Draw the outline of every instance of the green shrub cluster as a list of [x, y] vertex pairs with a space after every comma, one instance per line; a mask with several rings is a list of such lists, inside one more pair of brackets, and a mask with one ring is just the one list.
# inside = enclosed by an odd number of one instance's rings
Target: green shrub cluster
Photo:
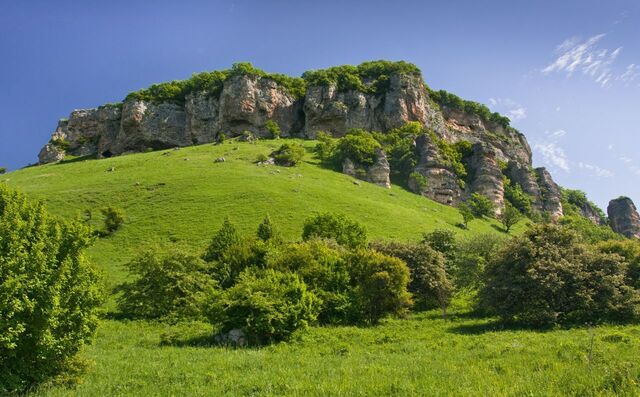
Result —
[[372, 133], [359, 129], [355, 129], [350, 131], [347, 135], [339, 140], [337, 145], [335, 154], [337, 164], [342, 164], [343, 161], [348, 158], [358, 164], [366, 166], [371, 165], [375, 162], [375, 151], [381, 147], [380, 143], [375, 139]]
[[180, 105], [184, 105], [187, 95], [193, 92], [202, 92], [214, 97], [219, 96], [222, 91], [225, 80], [233, 76], [242, 75], [256, 76], [261, 78], [273, 80], [295, 98], [300, 98], [304, 96], [306, 89], [306, 82], [301, 78], [295, 78], [280, 74], [270, 74], [254, 67], [249, 63], [235, 63], [231, 69], [219, 71], [205, 72], [194, 74], [188, 80], [176, 80], [169, 82], [154, 84], [147, 88], [138, 91], [132, 92], [127, 95], [126, 100], [142, 100], [157, 103], [167, 102]]
[[96, 271], [85, 259], [83, 252], [93, 241], [90, 230], [78, 222], [63, 222], [49, 215], [41, 203], [31, 203], [21, 194], [0, 185], [0, 394], [19, 392], [59, 374], [75, 366], [76, 355], [83, 346], [90, 342], [97, 324], [97, 309], [102, 296]]
[[564, 213], [568, 215], [581, 215], [581, 209], [584, 208], [591, 207], [596, 212], [602, 223], [607, 223], [607, 218], [603, 210], [594, 203], [588, 200], [587, 196], [583, 191], [563, 188], [562, 191], [562, 204]]
[[533, 216], [533, 201], [532, 197], [524, 192], [519, 184], [512, 182], [506, 175], [503, 179], [504, 191], [504, 199], [508, 202], [519, 211], [523, 214], [527, 216]]
[[506, 129], [510, 127], [510, 119], [495, 112], [491, 112], [489, 108], [482, 104], [472, 101], [468, 101], [444, 90], [437, 91], [431, 91], [430, 96], [436, 103], [442, 107], [453, 109], [476, 115], [486, 122], [491, 122], [499, 125]]
[[484, 274], [484, 285], [479, 294], [478, 307], [487, 313], [498, 316], [505, 321], [514, 321], [537, 326], [544, 326], [560, 324], [580, 324], [604, 321], [626, 321], [638, 319], [640, 312], [640, 292], [627, 282], [628, 264], [622, 256], [601, 251], [582, 244], [577, 234], [569, 229], [550, 224], [534, 226], [522, 236], [513, 239], [502, 247], [487, 267]]
[[360, 224], [341, 214], [321, 213], [308, 218], [304, 223], [302, 237], [306, 241], [315, 238], [331, 239], [344, 246], [352, 248], [356, 248], [365, 246], [367, 241], [367, 236], [366, 229]]
[[365, 62], [357, 66], [347, 65], [332, 67], [327, 69], [308, 71], [303, 74], [302, 78], [307, 82], [308, 86], [320, 86], [335, 85], [339, 91], [345, 91], [354, 90], [366, 93], [382, 93], [388, 88], [390, 76], [398, 74], [404, 74], [416, 76], [421, 76], [421, 72], [415, 65], [403, 61], [395, 62], [379, 60], [381, 61], [375, 61]]
[[469, 174], [466, 162], [472, 153], [472, 144], [468, 141], [459, 141], [454, 143], [450, 143], [436, 135], [433, 131], [429, 131], [429, 134], [433, 143], [438, 147], [438, 151], [444, 161], [446, 166], [454, 172], [459, 179], [462, 188], [464, 187], [465, 181]]
[[305, 153], [305, 150], [303, 146], [297, 143], [286, 143], [281, 145], [279, 149], [272, 153], [272, 157], [273, 157], [276, 164], [284, 166], [294, 166], [300, 163], [304, 157]]

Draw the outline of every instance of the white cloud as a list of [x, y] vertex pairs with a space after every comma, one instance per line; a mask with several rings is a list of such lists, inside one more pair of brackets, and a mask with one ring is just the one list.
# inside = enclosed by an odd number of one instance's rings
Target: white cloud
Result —
[[620, 156], [619, 159], [622, 162], [626, 164], [629, 164], [633, 162], [634, 161], [630, 158], [625, 156]]
[[569, 161], [565, 153], [563, 148], [559, 147], [556, 143], [552, 142], [545, 142], [541, 143], [536, 143], [534, 146], [534, 150], [538, 151], [541, 155], [545, 163], [551, 167], [558, 168], [566, 172], [570, 172], [570, 168]]
[[605, 178], [610, 178], [614, 176], [614, 174], [611, 170], [604, 169], [598, 166], [586, 163], [580, 162], [579, 161], [578, 166], [580, 169], [588, 171], [591, 174], [598, 177]]
[[623, 82], [626, 86], [630, 84], [640, 76], [640, 68], [638, 65], [634, 64], [629, 64], [626, 69], [624, 73], [617, 77], [616, 79]]
[[557, 57], [554, 61], [542, 69], [542, 73], [546, 75], [553, 73], [564, 73], [568, 76], [572, 76], [576, 72], [580, 72], [584, 75], [589, 77], [594, 81], [603, 87], [608, 86], [612, 80], [620, 78], [622, 75], [618, 77], [614, 77], [613, 65], [622, 50], [622, 46], [614, 49], [600, 48], [599, 43], [607, 34], [598, 34], [584, 41], [577, 38], [573, 38], [566, 40], [556, 48]]
[[567, 133], [566, 131], [562, 129], [557, 129], [559, 130], [551, 131], [546, 131], [545, 134], [546, 135], [552, 138], [560, 138], [566, 135]]
[[527, 116], [526, 110], [523, 106], [516, 102], [508, 98], [489, 98], [489, 104], [492, 110], [506, 115], [512, 121], [518, 121], [526, 118]]

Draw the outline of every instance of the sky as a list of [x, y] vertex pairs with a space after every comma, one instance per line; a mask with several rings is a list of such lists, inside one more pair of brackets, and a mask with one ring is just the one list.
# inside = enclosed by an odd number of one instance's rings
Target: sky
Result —
[[67, 117], [73, 109], [95, 107], [104, 103], [121, 101], [128, 93], [156, 82], [187, 78], [194, 72], [229, 68], [234, 62], [247, 61], [264, 70], [298, 76], [306, 70], [379, 59], [405, 60], [419, 66], [428, 85], [484, 104], [510, 117], [513, 125], [525, 134], [534, 152], [534, 166], [546, 166], [560, 185], [585, 191], [592, 200], [605, 209], [609, 200], [624, 194], [640, 202], [640, 122], [640, 2], [627, 0], [531, 1], [440, 0], [436, 1], [301, 1], [148, 1], [74, 1], [0, 0], [0, 165], [13, 170], [37, 161], [38, 150], [48, 141], [59, 119]]

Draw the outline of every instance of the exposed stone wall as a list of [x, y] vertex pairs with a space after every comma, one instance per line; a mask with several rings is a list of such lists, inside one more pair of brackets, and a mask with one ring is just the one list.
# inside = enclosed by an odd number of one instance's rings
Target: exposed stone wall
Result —
[[632, 200], [626, 197], [620, 197], [620, 198], [610, 201], [607, 210], [610, 223], [613, 230], [629, 238], [640, 238], [640, 216]]

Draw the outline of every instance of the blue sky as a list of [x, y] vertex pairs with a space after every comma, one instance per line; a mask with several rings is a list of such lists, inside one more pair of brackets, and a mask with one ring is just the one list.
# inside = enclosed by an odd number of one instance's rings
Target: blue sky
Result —
[[406, 60], [419, 65], [429, 86], [446, 89], [465, 98], [482, 102], [512, 118], [512, 124], [524, 132], [534, 150], [534, 165], [548, 167], [561, 185], [586, 191], [603, 208], [611, 198], [626, 194], [640, 202], [640, 154], [638, 150], [640, 127], [640, 2], [619, 0], [597, 1], [353, 1], [134, 1], [0, 1], [0, 165], [14, 169], [36, 161], [39, 148], [46, 143], [59, 118], [67, 117], [72, 109], [90, 107], [121, 100], [128, 92], [162, 81], [189, 77], [194, 72], [227, 68], [236, 61], [248, 61], [264, 70], [299, 75], [305, 70], [377, 59]]

